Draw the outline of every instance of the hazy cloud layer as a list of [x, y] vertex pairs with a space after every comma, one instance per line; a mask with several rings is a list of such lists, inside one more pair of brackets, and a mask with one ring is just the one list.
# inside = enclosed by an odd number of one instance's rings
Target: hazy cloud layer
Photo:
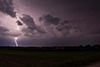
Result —
[[19, 32], [15, 31], [11, 32], [10, 30], [5, 27], [0, 26], [0, 37], [15, 37], [23, 35]]
[[4, 32], [0, 34], [5, 37], [5, 36], [8, 37], [6, 36], [11, 37], [17, 37], [23, 35], [19, 32]]
[[100, 30], [96, 30], [92, 32], [91, 31], [90, 35], [96, 35], [100, 36]]
[[0, 12], [2, 12], [2, 13], [10, 15], [12, 17], [16, 17], [16, 12], [14, 10], [13, 4], [13, 0], [0, 0]]

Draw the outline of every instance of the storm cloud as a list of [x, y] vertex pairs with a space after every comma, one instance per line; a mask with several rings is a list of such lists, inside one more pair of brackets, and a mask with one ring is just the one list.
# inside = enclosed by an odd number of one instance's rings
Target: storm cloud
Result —
[[63, 36], [65, 36], [69, 34], [70, 34], [71, 25], [68, 20], [65, 20], [61, 22], [56, 28], [59, 32], [61, 32]]
[[0, 0], [0, 12], [1, 12], [5, 14], [7, 14], [12, 17], [16, 17], [16, 12], [14, 10], [13, 4], [13, 0]]
[[30, 35], [34, 36], [35, 34], [35, 33], [39, 32], [37, 33], [43, 33], [41, 34], [45, 33], [45, 30], [44, 30], [40, 27], [36, 25], [33, 18], [29, 15], [23, 14], [23, 15], [22, 19], [20, 16], [20, 18], [27, 27], [27, 28], [22, 29], [23, 32], [25, 32], [25, 35]]
[[20, 26], [24, 25], [18, 20], [16, 23]]
[[55, 28], [59, 31], [62, 31], [66, 29], [66, 30], [69, 29], [70, 29], [69, 21], [66, 20], [62, 22]]
[[[63, 45], [68, 46], [72, 46], [90, 44], [100, 44], [100, 1], [98, 0], [93, 0], [95, 1], [89, 0], [51, 0], [0, 0], [0, 37], [1, 44], [2, 40], [1, 39], [3, 38], [8, 39], [12, 39], [13, 41], [15, 37], [18, 37], [19, 45], [23, 45], [23, 46], [27, 45], [28, 46], [30, 45], [35, 46], [33, 45], [40, 46], [61, 46]], [[4, 40], [2, 41], [6, 42], [6, 40]], [[8, 42], [5, 44], [8, 44], [9, 40]]]
[[0, 33], [3, 32], [9, 31], [7, 28], [0, 26]]
[[60, 33], [62, 33], [60, 34], [64, 36], [69, 34], [70, 33], [71, 25], [69, 21], [68, 20], [64, 20], [64, 21], [57, 17], [55, 17], [51, 15], [47, 14], [49, 15], [43, 15], [43, 16], [39, 18], [39, 21], [44, 24], [44, 27], [50, 32], [52, 32], [50, 33], [54, 35], [55, 36], [59, 34], [55, 31], [58, 31]]
[[36, 26], [33, 19], [30, 15], [23, 14], [23, 15], [22, 19], [20, 16], [20, 18], [23, 22], [29, 29], [34, 29], [32, 30], [36, 29]]
[[38, 21], [42, 22], [42, 21], [47, 25], [52, 25], [50, 24], [57, 25], [58, 25], [60, 21], [60, 18], [56, 17], [54, 17], [48, 14], [49, 15], [44, 15], [38, 19], [40, 20]]

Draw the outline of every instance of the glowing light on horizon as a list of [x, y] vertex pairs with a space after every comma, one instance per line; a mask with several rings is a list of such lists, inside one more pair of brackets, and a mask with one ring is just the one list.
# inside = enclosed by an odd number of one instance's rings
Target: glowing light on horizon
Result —
[[15, 41], [16, 47], [18, 47], [18, 43], [17, 42], [18, 38], [16, 37], [15, 37]]

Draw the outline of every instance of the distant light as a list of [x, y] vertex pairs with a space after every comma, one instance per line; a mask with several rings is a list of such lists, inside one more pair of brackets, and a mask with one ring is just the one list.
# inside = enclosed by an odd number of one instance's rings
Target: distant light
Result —
[[15, 41], [16, 40], [19, 38], [15, 37]]

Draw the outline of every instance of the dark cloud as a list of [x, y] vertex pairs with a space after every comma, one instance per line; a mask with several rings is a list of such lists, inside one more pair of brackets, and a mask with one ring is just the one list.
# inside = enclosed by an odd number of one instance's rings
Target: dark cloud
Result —
[[45, 30], [44, 30], [40, 28], [33, 29], [31, 28], [25, 28], [21, 30], [23, 31], [22, 32], [26, 33], [23, 35], [25, 36], [32, 37], [38, 34], [45, 34], [46, 33]]
[[60, 18], [51, 16], [52, 15], [44, 15], [38, 19], [40, 20], [38, 21], [42, 22], [42, 20], [45, 24], [49, 25], [47, 24], [51, 25], [49, 24], [58, 25], [60, 21]]
[[25, 36], [34, 36], [32, 35], [34, 32], [35, 29], [36, 31], [36, 26], [33, 19], [30, 15], [23, 14], [23, 15], [22, 19], [20, 16], [20, 18], [27, 27], [27, 28], [22, 29], [22, 30], [25, 34]]
[[39, 35], [47, 33], [43, 30], [41, 29], [40, 28], [35, 30], [27, 28], [25, 28], [21, 30], [23, 31], [21, 32], [24, 32], [24, 36], [29, 37], [37, 37], [35, 36]]
[[0, 12], [2, 12], [2, 13], [10, 15], [12, 17], [16, 17], [16, 12], [14, 11], [13, 2], [12, 0], [0, 0]]
[[18, 19], [17, 23], [20, 27], [21, 26], [23, 25]]
[[75, 32], [82, 32], [81, 26], [77, 26], [75, 27], [74, 28]]
[[32, 29], [27, 28], [23, 28], [22, 31], [23, 33], [24, 31], [24, 36], [31, 37], [35, 35], [34, 32], [34, 30]]
[[62, 31], [66, 29], [66, 30], [71, 28], [69, 24], [69, 21], [66, 20], [62, 22], [55, 28], [59, 31]]
[[46, 32], [41, 26], [37, 26], [36, 29], [39, 33], [45, 34]]
[[23, 15], [22, 19], [20, 16], [20, 18], [27, 27], [27, 28], [22, 29], [23, 32], [25, 32], [25, 35], [34, 35], [35, 33], [33, 32], [38, 32], [44, 34], [42, 33], [46, 33], [45, 30], [44, 30], [40, 27], [36, 25], [35, 24], [34, 20], [33, 19], [30, 15], [23, 14]]
[[28, 28], [33, 30], [36, 29], [36, 26], [33, 19], [30, 15], [23, 14], [23, 15], [22, 19], [21, 17], [19, 18], [23, 21], [24, 25], [25, 23]]
[[0, 33], [3, 32], [9, 31], [7, 28], [0, 26]]
[[60, 18], [53, 17], [52, 15], [43, 15], [43, 16], [39, 18], [40, 22], [44, 24], [45, 28], [52, 34], [55, 36], [59, 33], [55, 32], [55, 30], [56, 30], [62, 34], [64, 36], [69, 34], [70, 33], [71, 25], [68, 20], [64, 20], [63, 22]]
[[70, 32], [71, 26], [68, 20], [65, 20], [59, 24], [56, 28], [56, 30], [57, 30], [63, 34], [65, 36], [69, 34]]

